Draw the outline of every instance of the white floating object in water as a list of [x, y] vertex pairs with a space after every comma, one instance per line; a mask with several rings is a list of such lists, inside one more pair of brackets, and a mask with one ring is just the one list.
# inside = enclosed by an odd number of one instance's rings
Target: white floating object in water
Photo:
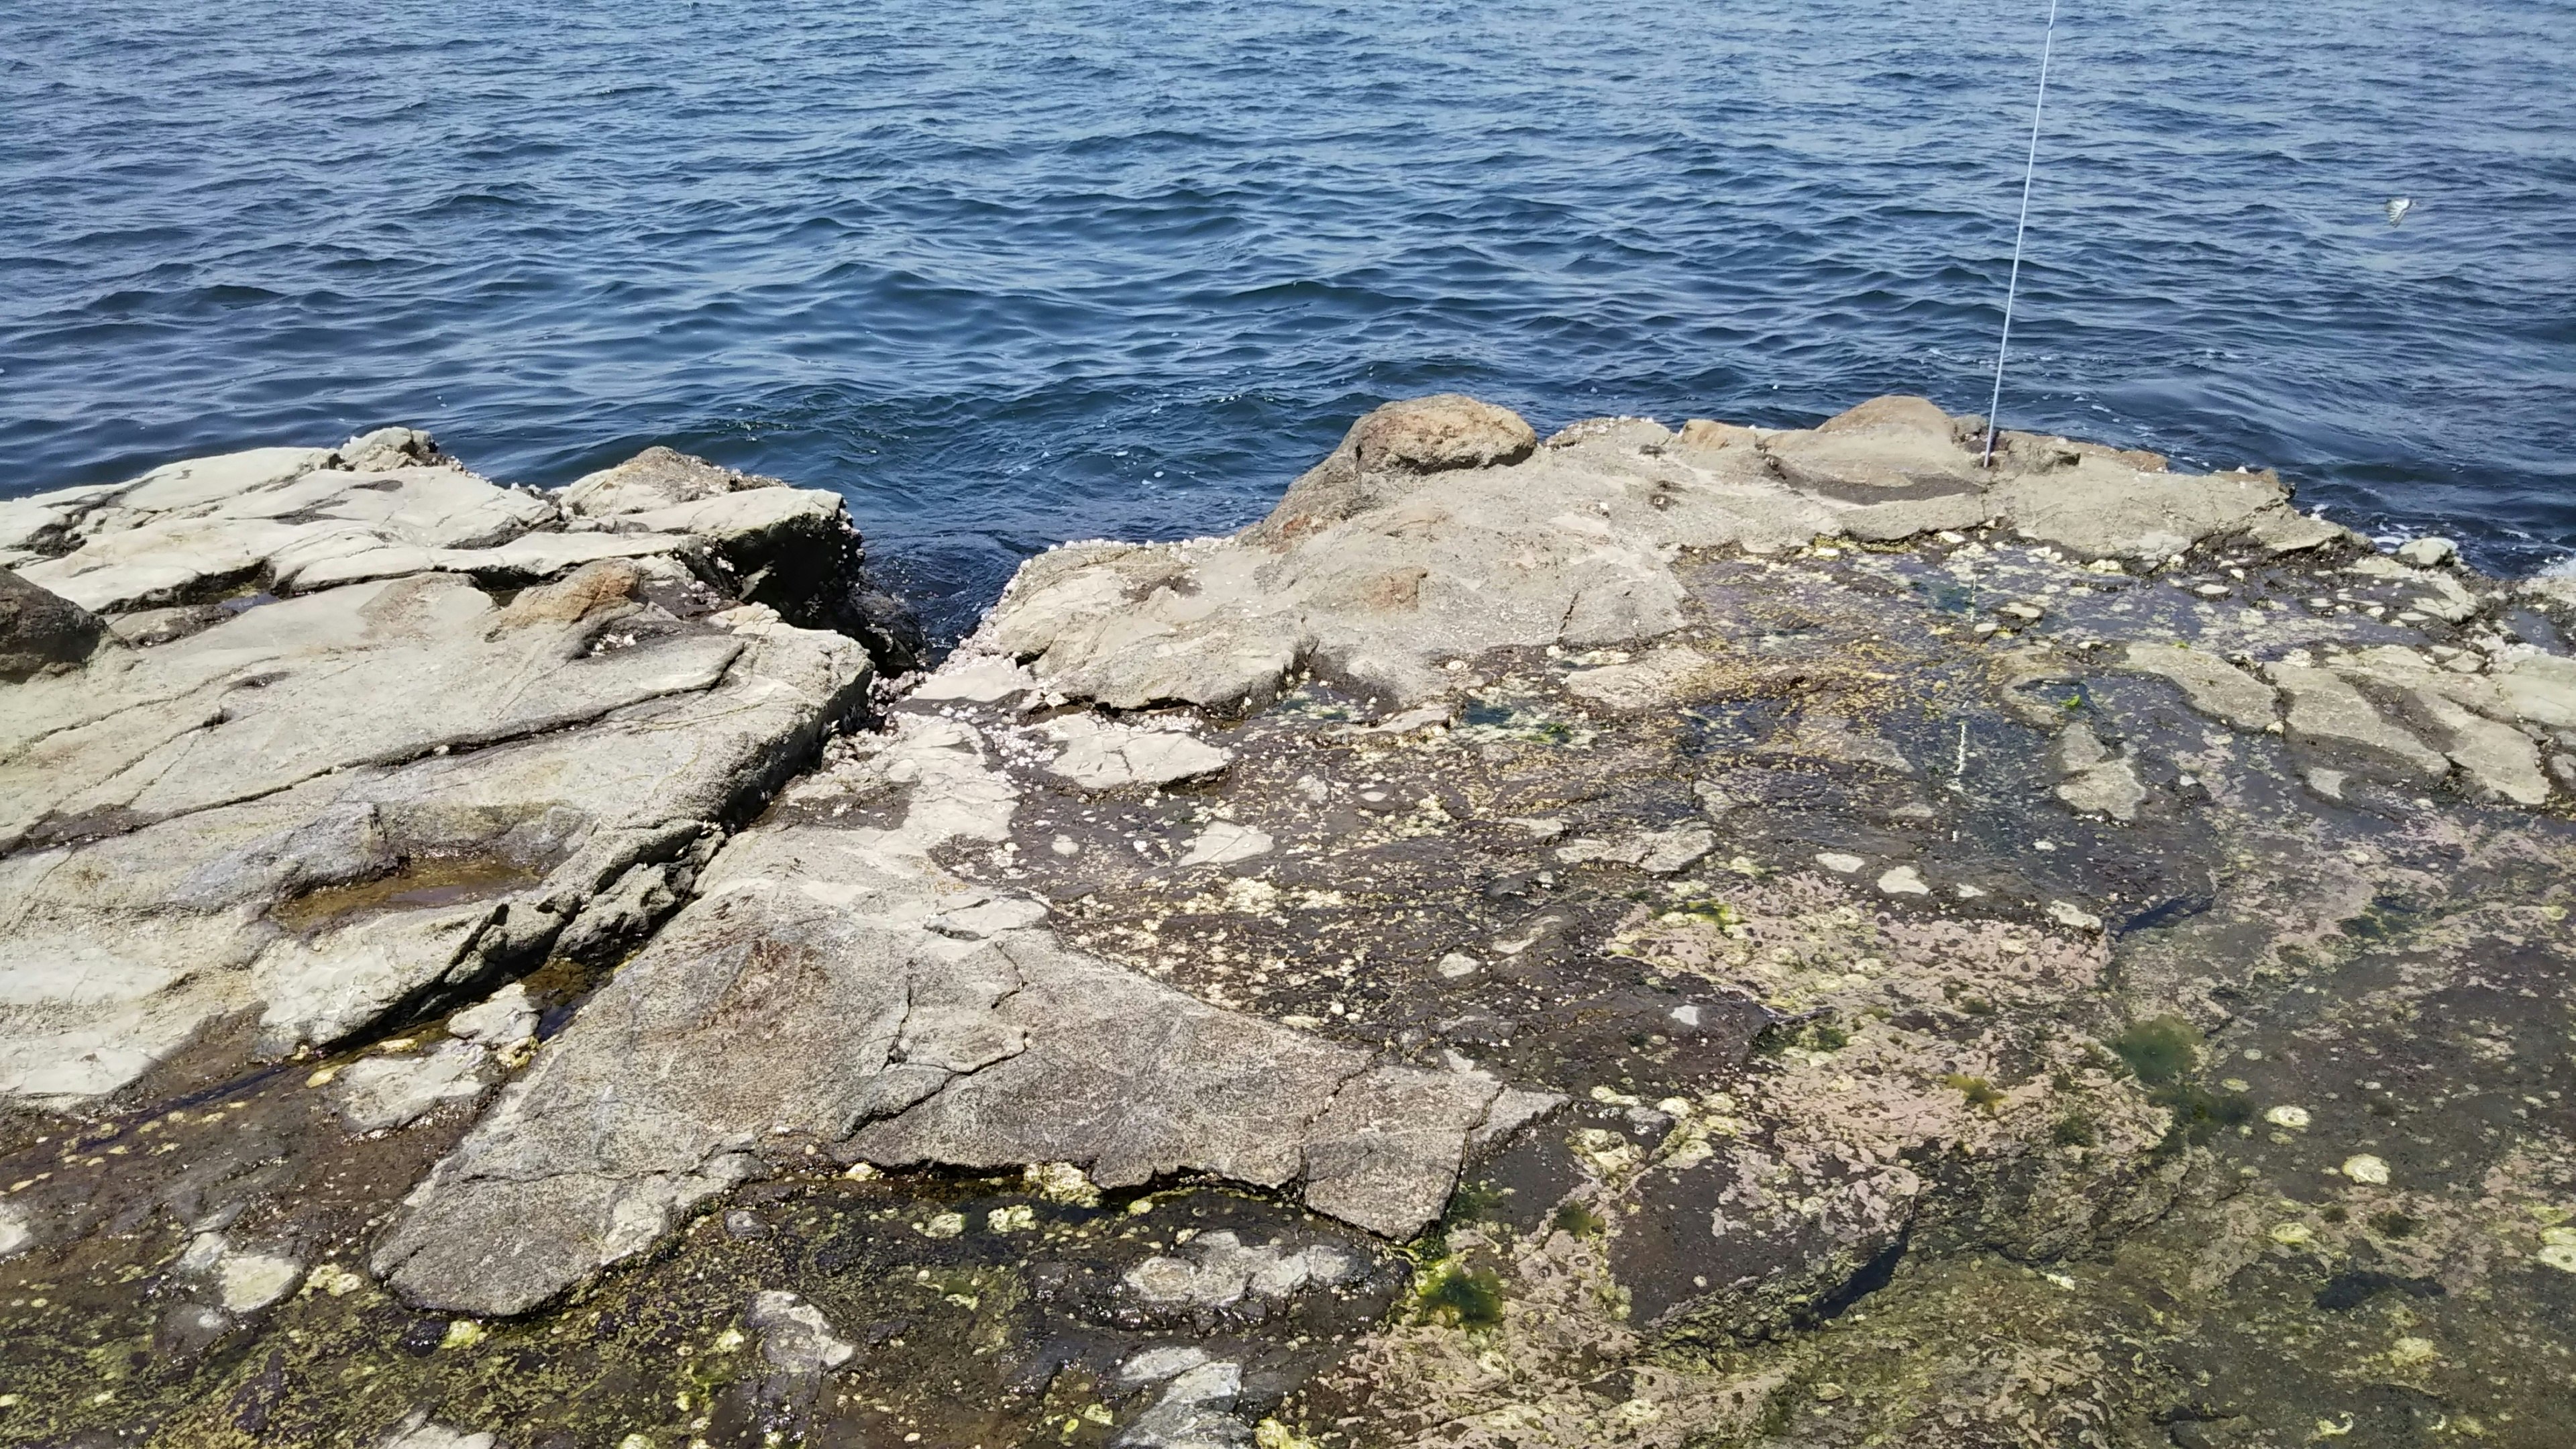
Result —
[[2391, 198], [2386, 204], [2387, 220], [2392, 227], [2400, 224], [2416, 205], [2411, 198]]

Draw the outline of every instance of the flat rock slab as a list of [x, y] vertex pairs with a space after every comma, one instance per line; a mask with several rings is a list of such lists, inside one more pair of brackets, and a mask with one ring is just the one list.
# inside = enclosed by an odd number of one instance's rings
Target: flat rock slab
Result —
[[878, 754], [848, 767], [872, 778], [915, 782], [917, 804], [895, 828], [788, 826], [741, 836], [708, 867], [703, 901], [686, 909], [599, 994], [411, 1200], [375, 1255], [376, 1270], [420, 1305], [479, 1313], [521, 1313], [658, 1242], [698, 1203], [761, 1171], [756, 1150], [799, 1142], [827, 1145], [840, 1159], [889, 1166], [1009, 1167], [1069, 1162], [1102, 1188], [1133, 1187], [1185, 1172], [1299, 1192], [1316, 1209], [1386, 1236], [1408, 1237], [1437, 1218], [1503, 1085], [1488, 1075], [1377, 1065], [1372, 1054], [1195, 998], [1065, 947], [1024, 914], [961, 931], [947, 897], [979, 902], [928, 857], [955, 840], [1006, 836], [1018, 793], [987, 766], [979, 734], [913, 715]]
[[[64, 1106], [122, 1089], [220, 1021], [248, 1018], [257, 1054], [332, 1042], [542, 961], [551, 949], [611, 950], [677, 904], [700, 849], [774, 787], [863, 701], [872, 668], [865, 648], [841, 634], [791, 627], [765, 605], [738, 605], [714, 564], [737, 539], [683, 532], [562, 532], [562, 507], [542, 494], [499, 487], [445, 460], [424, 436], [397, 428], [331, 450], [268, 449], [160, 468], [130, 483], [31, 500], [12, 514], [25, 561], [8, 598], [55, 602], [31, 615], [49, 641], [0, 708], [0, 1034], [0, 1094]], [[352, 1121], [396, 1127], [427, 1110], [389, 1065], [344, 1083]], [[810, 539], [806, 566], [855, 587], [856, 539], [833, 503], [841, 535]], [[773, 487], [727, 493], [808, 519], [818, 516], [811, 496]], [[103, 613], [85, 648], [69, 648], [80, 600]], [[460, 1076], [427, 1092], [470, 1098]]]

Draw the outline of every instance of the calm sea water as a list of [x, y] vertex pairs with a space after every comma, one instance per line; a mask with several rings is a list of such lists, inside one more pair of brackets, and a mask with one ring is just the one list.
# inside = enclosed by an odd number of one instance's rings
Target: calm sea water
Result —
[[[391, 0], [335, 7], [270, 0], [0, 0], [0, 488], [12, 493], [122, 476], [172, 456], [410, 421], [498, 478], [555, 484], [656, 441], [844, 493], [897, 579], [952, 630], [984, 604], [1020, 555], [1063, 537], [1188, 535], [1240, 526], [1375, 401], [1453, 387], [1517, 406], [1543, 428], [1606, 411], [1797, 424], [1891, 389], [1983, 411], [2046, 0], [1779, 0], [1766, 4], [993, 3], [989, 0]], [[2486, 567], [2528, 571], [2576, 546], [2576, 11], [2563, 0], [2064, 0], [2006, 421], [2164, 449], [2191, 463], [2269, 462], [2365, 527], [2453, 532]], [[2420, 203], [2397, 229], [2381, 209], [2396, 194]]]

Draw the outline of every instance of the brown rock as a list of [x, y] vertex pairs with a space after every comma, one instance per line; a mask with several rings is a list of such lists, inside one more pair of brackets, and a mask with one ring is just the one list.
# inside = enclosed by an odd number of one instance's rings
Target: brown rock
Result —
[[1865, 402], [1818, 425], [1815, 431], [1822, 433], [1846, 433], [1888, 431], [1906, 431], [1926, 433], [1946, 438], [1952, 433], [1951, 418], [1929, 399], [1907, 395], [1889, 395]]
[[1525, 458], [1536, 445], [1536, 436], [1529, 424], [1513, 411], [1457, 394], [1442, 394], [1383, 405], [1362, 419], [1354, 431], [1355, 459], [1363, 471], [1399, 470], [1419, 473], [1507, 464]]
[[1706, 419], [1693, 418], [1687, 421], [1679, 431], [1678, 440], [1687, 445], [1714, 450], [1732, 446], [1756, 444], [1760, 436], [1758, 429]]

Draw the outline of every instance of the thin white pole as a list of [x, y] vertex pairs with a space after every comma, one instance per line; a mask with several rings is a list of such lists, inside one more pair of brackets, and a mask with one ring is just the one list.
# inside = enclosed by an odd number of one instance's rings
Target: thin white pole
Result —
[[1988, 428], [1981, 464], [1990, 468], [1999, 426], [2000, 396], [2023, 251], [2050, 60], [2053, 52], [2053, 36], [2058, 0], [2050, 0], [2040, 73], [2013, 256], [1992, 395], [1988, 416]]

